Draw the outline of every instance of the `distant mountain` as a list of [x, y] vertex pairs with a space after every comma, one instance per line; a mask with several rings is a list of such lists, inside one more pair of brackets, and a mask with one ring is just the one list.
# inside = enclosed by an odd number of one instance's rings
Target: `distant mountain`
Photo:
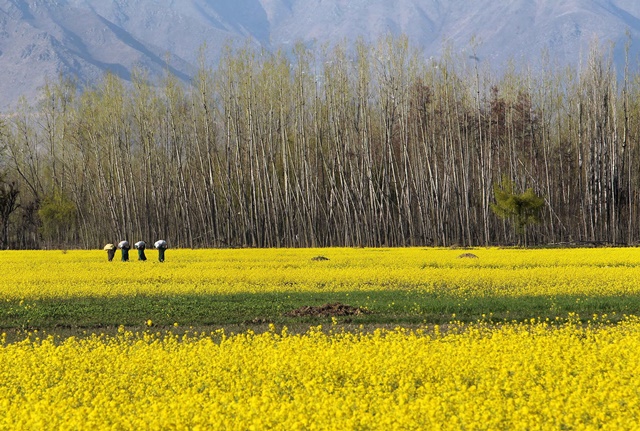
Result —
[[226, 43], [251, 44], [271, 50], [291, 47], [298, 41], [311, 48], [361, 38], [371, 42], [386, 34], [406, 34], [413, 46], [423, 50], [425, 57], [438, 56], [447, 45], [495, 68], [503, 67], [509, 59], [535, 65], [544, 50], [552, 63], [577, 65], [586, 58], [591, 42], [614, 43], [614, 60], [618, 70], [623, 70], [625, 45], [629, 40], [632, 71], [636, 71], [640, 49], [640, 2], [633, 0], [327, 0], [0, 0], [0, 110], [13, 106], [22, 94], [31, 102], [47, 78], [56, 80], [59, 75], [73, 75], [82, 83], [91, 83], [109, 70], [128, 80], [133, 67], [138, 66], [148, 71], [150, 76], [160, 76], [167, 67], [182, 80], [188, 81], [196, 69], [200, 49], [206, 42], [206, 58], [214, 65]]

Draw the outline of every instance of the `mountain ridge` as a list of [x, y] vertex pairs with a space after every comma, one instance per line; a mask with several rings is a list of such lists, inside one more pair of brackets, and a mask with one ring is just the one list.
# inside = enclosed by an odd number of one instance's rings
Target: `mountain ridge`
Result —
[[0, 95], [0, 108], [4, 110], [14, 106], [22, 94], [31, 103], [43, 83], [61, 76], [74, 76], [83, 85], [95, 83], [107, 70], [127, 80], [135, 67], [148, 71], [150, 78], [162, 76], [166, 69], [187, 83], [197, 69], [199, 50], [206, 44], [206, 58], [215, 67], [224, 46], [249, 44], [268, 50], [291, 49], [298, 41], [313, 49], [359, 38], [372, 43], [384, 34], [406, 35], [412, 45], [421, 50], [426, 58], [440, 56], [446, 46], [453, 46], [456, 52], [499, 68], [510, 60], [536, 64], [544, 50], [555, 64], [576, 66], [586, 58], [587, 52], [594, 40], [613, 44], [613, 62], [619, 71], [624, 67], [625, 45], [629, 42], [629, 60], [635, 71], [640, 49], [640, 5], [631, 0], [512, 0], [504, 2], [451, 0], [447, 2], [435, 0], [242, 0], [231, 2], [208, 0], [119, 0], [107, 2], [100, 0], [0, 0]]

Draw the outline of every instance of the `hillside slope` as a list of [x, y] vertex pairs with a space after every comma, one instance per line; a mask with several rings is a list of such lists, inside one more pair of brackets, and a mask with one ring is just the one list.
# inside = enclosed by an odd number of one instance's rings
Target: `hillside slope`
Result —
[[135, 66], [144, 69], [152, 76], [160, 76], [167, 68], [184, 81], [188, 81], [196, 68], [200, 48], [206, 44], [206, 57], [214, 66], [226, 43], [248, 43], [268, 49], [289, 48], [298, 41], [317, 48], [361, 37], [368, 42], [386, 34], [406, 34], [414, 46], [422, 50], [426, 57], [440, 55], [446, 45], [499, 69], [510, 59], [535, 64], [546, 51], [552, 63], [578, 65], [585, 57], [593, 40], [615, 43], [614, 60], [619, 70], [623, 69], [625, 44], [630, 41], [631, 64], [635, 66], [640, 48], [640, 4], [632, 0], [510, 0], [505, 2], [452, 0], [299, 0], [239, 0], [232, 2], [203, 0], [0, 0], [0, 109], [8, 109], [24, 94], [30, 102], [47, 79], [56, 79], [60, 74], [74, 76], [82, 83], [91, 83], [108, 70], [128, 80]]

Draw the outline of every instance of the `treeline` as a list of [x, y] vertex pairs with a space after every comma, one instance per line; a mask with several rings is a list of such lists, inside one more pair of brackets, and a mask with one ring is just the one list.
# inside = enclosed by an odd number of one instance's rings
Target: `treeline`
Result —
[[596, 47], [579, 69], [559, 69], [543, 62], [539, 72], [505, 72], [496, 78], [484, 62], [447, 56], [426, 60], [411, 49], [406, 39], [388, 37], [373, 45], [339, 46], [318, 54], [299, 46], [292, 57], [249, 49], [229, 50], [214, 71], [203, 65], [190, 87], [169, 75], [161, 82], [151, 82], [139, 72], [131, 84], [109, 74], [96, 86], [82, 89], [67, 79], [44, 87], [36, 107], [25, 103], [0, 123], [2, 154], [0, 198], [1, 248], [98, 247], [107, 242], [166, 239], [173, 247], [439, 246], [513, 244], [523, 240], [510, 220], [500, 219], [491, 210], [495, 186], [505, 177], [518, 192], [530, 188], [545, 201], [539, 222], [525, 231], [529, 245], [578, 241], [630, 244], [640, 240], [640, 78], [625, 71], [620, 80], [607, 56]]

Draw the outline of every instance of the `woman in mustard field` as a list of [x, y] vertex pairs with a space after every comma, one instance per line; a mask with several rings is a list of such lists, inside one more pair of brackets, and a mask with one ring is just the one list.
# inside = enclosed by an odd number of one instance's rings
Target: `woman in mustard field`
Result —
[[145, 253], [146, 243], [143, 241], [139, 241], [134, 244], [134, 246], [138, 252], [138, 260], [141, 261], [146, 261], [147, 259]]
[[105, 245], [104, 249], [107, 253], [108, 261], [112, 261], [114, 257], [116, 248], [115, 244], [109, 243]]
[[160, 262], [164, 262], [165, 258], [165, 252], [168, 247], [167, 241], [163, 240], [159, 240], [154, 243], [154, 247], [158, 250], [158, 261]]
[[122, 262], [128, 262], [129, 260], [129, 255], [130, 245], [128, 241], [124, 240], [118, 243], [118, 247], [121, 251], [121, 258]]

